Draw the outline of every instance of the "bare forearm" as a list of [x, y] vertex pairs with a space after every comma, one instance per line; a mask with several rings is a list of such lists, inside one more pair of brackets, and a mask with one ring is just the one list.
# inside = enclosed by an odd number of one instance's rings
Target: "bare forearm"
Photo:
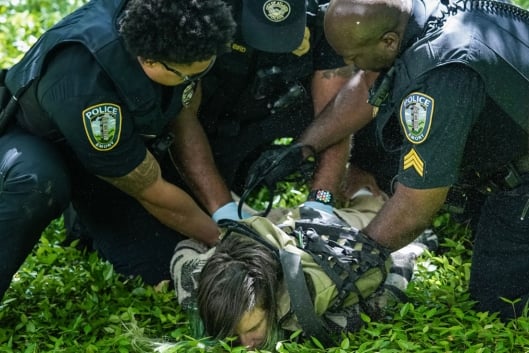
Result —
[[347, 83], [339, 92], [333, 101], [331, 101], [308, 128], [304, 132], [299, 140], [302, 143], [312, 145], [317, 151], [321, 151], [328, 147], [337, 143], [357, 131], [368, 123], [372, 118], [373, 109], [367, 102], [369, 86], [374, 79], [371, 74], [367, 75], [360, 71], [352, 78]]
[[214, 221], [202, 210], [198, 206], [191, 197], [181, 190], [168, 183], [165, 188], [165, 192], [153, 202], [148, 201], [144, 199], [140, 201], [145, 208], [150, 213], [162, 223], [174, 230], [189, 237], [203, 242], [209, 245], [213, 245], [218, 241], [219, 231]]
[[314, 73], [311, 84], [311, 88], [314, 111], [314, 115], [316, 118], [334, 98], [342, 88], [354, 75], [354, 68], [350, 66], [347, 66], [332, 70], [319, 70]]
[[312, 182], [312, 189], [322, 189], [327, 190], [336, 195], [338, 195], [346, 169], [346, 165], [349, 157], [350, 145], [351, 138], [349, 136], [338, 143], [328, 148], [321, 152], [318, 161], [318, 166]]
[[169, 183], [162, 178], [159, 165], [150, 152], [146, 151], [145, 159], [133, 170], [125, 176], [114, 178], [105, 177], [101, 178], [134, 198], [162, 223], [179, 233], [202, 241], [208, 244], [214, 244], [218, 238], [218, 231], [216, 225], [211, 219], [193, 200], [189, 195], [175, 185]]
[[[220, 207], [228, 202], [232, 201], [229, 190], [226, 185], [217, 168], [206, 138], [198, 138], [188, 133], [185, 137], [179, 137], [180, 141], [174, 145], [172, 150], [173, 162], [197, 198], [211, 214]], [[181, 148], [183, 144], [186, 148]]]
[[183, 109], [179, 116], [173, 123], [171, 127], [175, 135], [175, 139], [171, 151], [172, 160], [175, 165], [201, 204], [211, 213], [212, 213], [225, 204], [232, 201], [230, 192], [216, 166], [208, 139], [197, 117], [197, 111], [199, 103], [200, 92], [197, 92], [197, 102], [193, 102], [191, 106], [186, 109]]
[[365, 233], [382, 245], [394, 250], [398, 249], [406, 245], [412, 241], [426, 228], [431, 224], [433, 217], [443, 204], [449, 189], [448, 187], [421, 190], [408, 188], [399, 183], [394, 195], [387, 201], [377, 215], [372, 221], [364, 230]]
[[[322, 189], [327, 190], [335, 194], [339, 189], [344, 173], [345, 166], [348, 159], [350, 147], [350, 139], [346, 138], [339, 142], [330, 146], [321, 152], [318, 159], [318, 166], [312, 181], [311, 189]], [[318, 116], [343, 87], [350, 79], [354, 73], [354, 68], [350, 66], [335, 70], [317, 71], [314, 76], [312, 83], [312, 90], [315, 119], [319, 118]]]

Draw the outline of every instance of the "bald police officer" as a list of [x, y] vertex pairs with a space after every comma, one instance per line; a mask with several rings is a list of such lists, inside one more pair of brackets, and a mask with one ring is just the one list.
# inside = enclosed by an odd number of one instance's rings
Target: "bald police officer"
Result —
[[[332, 143], [346, 126], [353, 132], [369, 121], [368, 110], [372, 110], [377, 126], [377, 137], [387, 150], [400, 152], [398, 184], [395, 192], [375, 218], [363, 231], [384, 246], [397, 249], [411, 241], [428, 223], [445, 201], [450, 189], [463, 188], [463, 196], [469, 191], [483, 192], [486, 200], [483, 205], [473, 206], [478, 218], [474, 228], [475, 240], [470, 289], [481, 310], [497, 311], [506, 318], [518, 315], [529, 300], [529, 118], [529, 102], [526, 98], [529, 87], [529, 64], [525, 59], [529, 53], [529, 13], [516, 6], [500, 2], [456, 0], [442, 2], [426, 0], [336, 0], [331, 3], [325, 18], [325, 31], [330, 44], [345, 60], [366, 71], [353, 80], [338, 96], [342, 104], [334, 112], [344, 113], [338, 125], [332, 110], [327, 110], [318, 120], [320, 125], [328, 124], [326, 137], [309, 127], [306, 142], [321, 145]], [[369, 101], [374, 108], [358, 100], [350, 101], [367, 85], [371, 86]], [[501, 298], [517, 301], [514, 307]], [[401, 139], [391, 138], [399, 130]]]

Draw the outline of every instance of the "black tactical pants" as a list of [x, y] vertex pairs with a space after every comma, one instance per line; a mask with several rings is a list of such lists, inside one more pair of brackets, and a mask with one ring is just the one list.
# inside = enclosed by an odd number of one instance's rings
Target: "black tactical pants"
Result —
[[37, 242], [43, 230], [53, 219], [57, 218], [68, 204], [70, 196], [70, 187], [68, 171], [57, 150], [49, 143], [37, 137], [28, 134], [17, 128], [9, 128], [0, 139], [0, 287], [0, 300], [9, 286], [13, 276]]
[[[478, 309], [483, 311], [500, 312], [501, 318], [510, 318], [519, 316], [529, 299], [529, 174], [524, 174], [522, 185], [512, 190], [499, 192], [489, 196], [482, 207], [480, 219], [475, 230], [476, 235], [472, 263], [470, 285], [470, 292], [474, 299], [478, 301]], [[514, 305], [501, 299], [516, 301]]]
[[169, 264], [175, 246], [183, 237], [162, 224], [149, 214], [137, 201], [96, 177], [88, 173], [74, 160], [68, 157], [63, 148], [57, 148], [52, 144], [42, 139], [29, 134], [17, 128], [10, 128], [0, 139], [0, 301], [9, 286], [13, 276], [35, 245], [46, 226], [69, 206], [70, 202], [76, 207], [73, 216], [80, 219], [81, 232], [78, 236], [88, 240], [103, 258], [112, 263], [116, 272], [126, 276], [141, 276], [148, 284], [156, 284], [163, 280], [170, 279]]

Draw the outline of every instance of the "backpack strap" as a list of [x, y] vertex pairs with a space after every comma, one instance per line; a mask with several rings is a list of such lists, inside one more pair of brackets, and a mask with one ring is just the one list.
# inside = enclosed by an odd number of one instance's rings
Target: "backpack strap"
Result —
[[307, 336], [315, 337], [320, 340], [322, 344], [329, 346], [335, 344], [334, 340], [330, 337], [323, 321], [316, 315], [306, 282], [301, 263], [301, 257], [297, 254], [286, 251], [283, 249], [279, 249], [279, 256], [286, 282], [291, 304], [297, 319], [303, 330]]
[[268, 248], [277, 258], [279, 260], [278, 248], [274, 246], [267, 241], [258, 234], [257, 231], [246, 224], [245, 223], [229, 219], [222, 219], [217, 223], [221, 228], [225, 228], [227, 230], [223, 238], [226, 239], [230, 235], [234, 233], [241, 234], [249, 237], [255, 240]]
[[[352, 228], [333, 225], [320, 225], [316, 223], [304, 222], [296, 222], [296, 229], [304, 235], [304, 243], [303, 250], [308, 253], [334, 283], [339, 294], [335, 299], [331, 307], [335, 311], [342, 307], [350, 292], [356, 292], [360, 298], [364, 298], [363, 291], [357, 285], [357, 281], [371, 269], [378, 268], [384, 279], [387, 275], [385, 264], [390, 252], [360, 231]], [[322, 232], [318, 233], [314, 228], [318, 228]], [[322, 236], [329, 239], [324, 240]]]
[[236, 233], [245, 235], [259, 242], [269, 248], [276, 256], [282, 267], [283, 273], [290, 299], [290, 303], [298, 322], [307, 336], [316, 337], [323, 345], [334, 345], [335, 341], [330, 336], [322, 319], [318, 317], [314, 309], [314, 305], [308, 289], [301, 262], [301, 258], [299, 254], [289, 252], [283, 249], [279, 249], [271, 244], [259, 235], [255, 229], [242, 222], [226, 219], [219, 221], [219, 226], [227, 229], [223, 239], [225, 239], [231, 234]]

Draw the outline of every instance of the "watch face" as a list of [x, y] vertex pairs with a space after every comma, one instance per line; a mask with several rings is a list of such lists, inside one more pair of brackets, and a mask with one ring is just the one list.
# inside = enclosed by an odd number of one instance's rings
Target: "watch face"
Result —
[[308, 200], [322, 202], [320, 203], [327, 204], [331, 204], [334, 202], [332, 193], [330, 191], [326, 190], [319, 189], [317, 190], [312, 190], [309, 194]]

